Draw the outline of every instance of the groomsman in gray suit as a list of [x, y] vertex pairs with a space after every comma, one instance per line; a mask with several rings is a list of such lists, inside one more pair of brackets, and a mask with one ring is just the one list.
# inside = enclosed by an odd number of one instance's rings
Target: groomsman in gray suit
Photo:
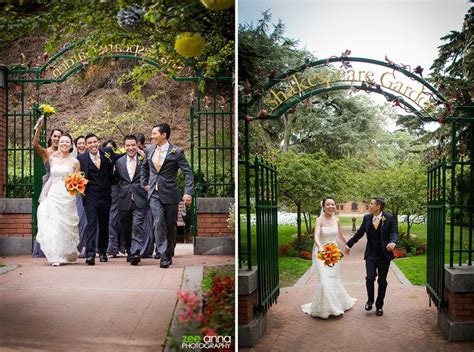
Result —
[[115, 164], [115, 176], [119, 181], [120, 190], [118, 198], [120, 223], [121, 229], [120, 233], [121, 243], [127, 252], [127, 260], [133, 265], [137, 265], [140, 261], [140, 254], [144, 240], [144, 223], [148, 205], [147, 202], [147, 194], [140, 184], [140, 171], [143, 162], [137, 153], [138, 149], [137, 138], [133, 135], [127, 135], [124, 139], [124, 146], [127, 153], [118, 159]]
[[162, 123], [155, 125], [152, 129], [152, 139], [155, 144], [151, 145], [147, 145], [145, 158], [142, 165], [141, 172], [141, 186], [147, 191], [149, 203], [154, 217], [155, 241], [160, 259], [160, 267], [165, 268], [169, 267], [172, 263], [172, 257], [174, 250], [176, 238], [177, 225], [178, 207], [181, 197], [177, 181], [177, 175], [179, 168], [183, 172], [185, 180], [185, 186], [184, 195], [182, 199], [186, 205], [191, 204], [194, 189], [193, 180], [193, 175], [189, 164], [185, 157], [183, 149], [175, 145], [169, 143], [171, 132], [170, 126], [166, 123]]

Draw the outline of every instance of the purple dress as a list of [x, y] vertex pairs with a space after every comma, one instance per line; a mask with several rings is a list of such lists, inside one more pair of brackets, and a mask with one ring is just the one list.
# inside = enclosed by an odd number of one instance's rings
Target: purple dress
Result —
[[117, 183], [111, 187], [111, 193], [112, 201], [110, 210], [109, 223], [109, 239], [107, 251], [107, 254], [112, 255], [117, 255], [120, 249], [123, 253], [123, 248], [120, 248], [120, 237], [119, 214], [119, 209], [118, 198], [120, 187]]
[[144, 229], [145, 236], [144, 240], [140, 254], [144, 259], [153, 255], [154, 247], [154, 242], [153, 215], [151, 210], [148, 206], [146, 217], [145, 216]]

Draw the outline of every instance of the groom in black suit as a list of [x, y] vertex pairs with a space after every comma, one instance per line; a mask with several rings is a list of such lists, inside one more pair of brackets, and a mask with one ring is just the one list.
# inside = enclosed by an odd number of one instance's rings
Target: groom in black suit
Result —
[[109, 218], [111, 203], [111, 185], [113, 178], [113, 169], [115, 156], [111, 148], [99, 148], [99, 142], [98, 138], [95, 134], [91, 133], [85, 136], [88, 152], [77, 155], [81, 168], [89, 182], [86, 186], [85, 195], [83, 202], [87, 221], [87, 225], [84, 232], [86, 247], [86, 263], [89, 265], [95, 265], [97, 226], [99, 227], [98, 247], [100, 262], [107, 262], [108, 260], [106, 253], [108, 245], [109, 231]]
[[375, 302], [376, 306], [376, 316], [383, 316], [383, 307], [387, 284], [387, 276], [391, 260], [394, 258], [393, 251], [398, 240], [398, 236], [397, 223], [391, 213], [385, 212], [383, 210], [385, 203], [383, 199], [378, 197], [373, 197], [369, 204], [369, 214], [365, 215], [362, 223], [360, 227], [353, 237], [347, 242], [346, 249], [346, 254], [349, 254], [351, 248], [365, 233], [367, 236], [367, 244], [364, 257], [366, 264], [366, 284], [368, 299], [364, 309], [371, 311], [374, 300], [374, 285], [375, 279], [378, 274], [378, 296]]

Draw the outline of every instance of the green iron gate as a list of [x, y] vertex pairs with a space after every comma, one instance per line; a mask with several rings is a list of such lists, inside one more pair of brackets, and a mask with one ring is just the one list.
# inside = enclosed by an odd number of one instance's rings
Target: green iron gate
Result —
[[[196, 190], [193, 199], [193, 209], [196, 209], [196, 197], [234, 197], [234, 169], [233, 165], [234, 157], [233, 131], [234, 127], [232, 105], [233, 105], [232, 78], [217, 78], [213, 80], [208, 80], [206, 86], [210, 94], [205, 96], [198, 88], [196, 97], [192, 100], [190, 109], [191, 137], [191, 161], [196, 181]], [[192, 211], [192, 233], [195, 234], [197, 226], [195, 212]], [[223, 97], [222, 91], [227, 92], [228, 97], [226, 101], [219, 101], [218, 97]]]
[[[44, 173], [44, 163], [34, 151], [32, 145], [33, 127], [36, 123], [40, 113], [38, 106], [44, 99], [41, 93], [41, 87], [46, 84], [61, 83], [87, 66], [89, 61], [68, 59], [65, 55], [74, 53], [75, 44], [71, 44], [53, 56], [42, 66], [27, 69], [21, 68], [9, 68], [6, 72], [5, 82], [6, 92], [6, 149], [6, 160], [4, 190], [7, 198], [32, 198], [32, 230], [33, 244], [37, 231], [36, 211]], [[193, 85], [196, 93], [190, 104], [191, 150], [191, 165], [196, 176], [195, 181], [196, 192], [191, 210], [191, 230], [194, 235], [197, 227], [195, 213], [196, 197], [234, 197], [233, 162], [233, 100], [232, 77], [218, 77], [211, 79], [205, 79], [201, 77], [174, 77], [175, 81], [186, 81]], [[152, 59], [130, 53], [108, 53], [104, 59], [125, 59], [143, 62], [160, 69], [161, 65]], [[46, 119], [39, 142], [43, 147], [46, 143], [47, 123]], [[56, 71], [55, 67], [61, 67], [61, 72], [53, 77], [45, 77]], [[72, 58], [80, 57], [81, 53]], [[206, 87], [203, 94], [202, 87]], [[97, 61], [96, 57], [92, 62]]]
[[255, 198], [257, 241], [257, 257], [259, 296], [259, 303], [258, 308], [265, 313], [273, 303], [277, 301], [279, 293], [278, 247], [277, 196], [277, 172], [276, 167], [266, 162], [262, 159], [256, 158], [254, 163], [255, 179]]
[[427, 208], [427, 280], [427, 290], [431, 298], [435, 302], [436, 306], [441, 308], [443, 302], [444, 272], [445, 246], [446, 200], [446, 160], [434, 162], [428, 169], [428, 182], [427, 187], [428, 191]]

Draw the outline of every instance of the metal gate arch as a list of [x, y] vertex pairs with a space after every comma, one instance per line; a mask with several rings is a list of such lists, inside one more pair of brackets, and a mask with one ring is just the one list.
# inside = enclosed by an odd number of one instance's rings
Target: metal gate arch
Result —
[[[62, 83], [79, 71], [84, 70], [90, 62], [106, 59], [124, 59], [140, 61], [162, 70], [163, 65], [151, 58], [126, 52], [110, 53], [90, 60], [75, 61], [56, 78], [42, 78], [47, 70], [67, 54], [75, 49], [79, 43], [74, 43], [66, 46], [40, 66], [27, 69], [11, 67], [7, 69], [5, 78], [6, 100], [6, 165], [13, 164], [13, 168], [6, 167], [4, 189], [7, 198], [32, 198], [32, 232], [33, 244], [37, 230], [36, 212], [44, 173], [44, 165], [40, 157], [35, 153], [32, 145], [33, 127], [40, 116], [41, 88], [44, 84]], [[223, 77], [205, 78], [197, 75], [188, 77], [172, 77], [177, 81], [186, 81], [195, 86], [195, 94], [191, 100], [189, 112], [191, 157], [190, 162], [195, 176], [195, 195], [191, 209], [191, 234], [197, 233], [196, 209], [196, 197], [233, 197], [234, 193], [233, 164], [233, 122], [232, 99], [225, 105], [217, 101], [218, 86], [228, 92], [229, 98], [233, 96], [233, 81], [231, 77]], [[205, 105], [200, 102], [204, 96], [200, 88], [204, 82], [212, 93], [211, 103]], [[10, 111], [8, 98], [11, 94], [19, 97], [17, 107]], [[40, 145], [45, 145], [47, 122], [46, 120], [40, 139]], [[34, 90], [34, 102], [28, 102], [25, 98], [28, 90]], [[9, 126], [13, 126], [13, 130], [9, 130]], [[9, 138], [14, 140], [9, 144]], [[17, 146], [16, 140], [21, 143]]]
[[[468, 160], [458, 160], [456, 151], [458, 123], [469, 123], [472, 137], [474, 119], [472, 107], [466, 107], [467, 114], [460, 116], [453, 116], [445, 111], [442, 117], [427, 108], [413, 103], [399, 92], [372, 82], [349, 82], [342, 80], [331, 82], [326, 81], [303, 90], [295, 76], [311, 68], [326, 67], [334, 63], [341, 63], [341, 67], [350, 68], [353, 62], [370, 64], [389, 69], [417, 82], [422, 86], [421, 93], [427, 96], [427, 104], [449, 107], [449, 103], [439, 92], [418, 73], [412, 72], [408, 66], [395, 64], [387, 59], [385, 62], [368, 58], [341, 56], [306, 63], [278, 75], [270, 76], [267, 82], [262, 82], [262, 88], [252, 95], [240, 95], [238, 116], [241, 133], [239, 143], [241, 151], [239, 155], [240, 189], [238, 203], [239, 217], [238, 240], [239, 252], [239, 268], [252, 269], [252, 252], [257, 251], [258, 271], [263, 270], [262, 277], [271, 277], [270, 273], [278, 272], [277, 245], [258, 248], [264, 244], [261, 239], [269, 237], [274, 238], [277, 244], [278, 232], [278, 224], [277, 213], [264, 219], [256, 203], [256, 246], [252, 243], [251, 218], [253, 198], [257, 204], [258, 192], [250, 187], [251, 182], [261, 185], [256, 168], [256, 163], [252, 163], [250, 154], [251, 138], [249, 134], [249, 126], [253, 121], [278, 119], [286, 112], [309, 97], [332, 91], [347, 90], [381, 94], [388, 100], [414, 114], [427, 123], [443, 119], [443, 123], [450, 123], [452, 130], [452, 151], [450, 160], [434, 161], [427, 171], [427, 225], [428, 229], [427, 270], [427, 292], [438, 308], [444, 308], [445, 233], [449, 230], [449, 253], [450, 261], [449, 266], [453, 266], [453, 257], [457, 255], [458, 265], [462, 265], [463, 255], [467, 257], [467, 264], [472, 265], [473, 244], [473, 226], [471, 226], [466, 236], [469, 243], [467, 250], [462, 245], [462, 222], [461, 229], [460, 246], [455, 238], [455, 221], [447, 222], [446, 216], [453, 220], [456, 212], [467, 214], [470, 219], [470, 225], [473, 225], [474, 200], [457, 199], [455, 181], [462, 178], [467, 171], [472, 175], [469, 179], [471, 190], [474, 189], [474, 174], [471, 161], [474, 160], [474, 141], [471, 141]], [[268, 302], [275, 302], [278, 294], [279, 283], [259, 282], [259, 306], [261, 310], [266, 311]], [[287, 96], [283, 94], [279, 105], [269, 111], [268, 104], [264, 103], [265, 97], [273, 87], [285, 82], [295, 94]], [[272, 225], [264, 229], [257, 224], [270, 220]], [[277, 257], [277, 261], [260, 259], [262, 255], [268, 258]], [[280, 92], [272, 93], [278, 98]], [[274, 208], [278, 206], [275, 199]], [[296, 83], [289, 82], [293, 78]]]

